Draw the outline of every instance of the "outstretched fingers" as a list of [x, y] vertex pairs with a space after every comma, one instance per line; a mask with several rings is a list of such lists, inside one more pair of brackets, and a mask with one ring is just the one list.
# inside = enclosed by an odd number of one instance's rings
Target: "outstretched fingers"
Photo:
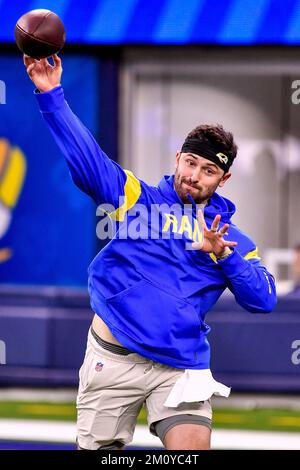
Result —
[[221, 215], [219, 214], [217, 215], [216, 215], [211, 225], [211, 226], [210, 230], [214, 232], [217, 232], [218, 230], [219, 224], [221, 219]]
[[27, 68], [27, 72], [30, 77], [31, 77], [35, 68], [35, 63], [30, 64]]
[[229, 224], [227, 223], [223, 225], [219, 230], [219, 234], [223, 235], [222, 236], [226, 234], [228, 227], [229, 229]]
[[52, 67], [47, 58], [42, 58], [44, 59], [40, 59], [40, 64], [46, 67], [49, 66], [51, 66]]
[[208, 230], [204, 217], [203, 213], [201, 209], [199, 209], [198, 212], [198, 216], [203, 232], [206, 230]]
[[35, 63], [36, 61], [37, 60], [25, 54], [23, 56], [23, 61], [26, 68], [30, 67], [28, 66]]
[[53, 56], [52, 54], [53, 63], [54, 61], [54, 66], [58, 68], [59, 67], [61, 66], [61, 61], [60, 57], [56, 54], [54, 54]]
[[224, 246], [237, 246], [238, 244], [237, 242], [231, 241], [227, 241], [225, 242], [224, 240]]

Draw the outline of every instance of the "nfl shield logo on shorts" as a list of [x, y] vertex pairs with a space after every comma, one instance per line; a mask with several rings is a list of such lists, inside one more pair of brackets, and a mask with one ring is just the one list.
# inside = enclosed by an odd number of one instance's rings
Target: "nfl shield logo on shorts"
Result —
[[95, 370], [98, 372], [102, 371], [104, 364], [101, 362], [97, 362], [96, 367], [95, 365]]

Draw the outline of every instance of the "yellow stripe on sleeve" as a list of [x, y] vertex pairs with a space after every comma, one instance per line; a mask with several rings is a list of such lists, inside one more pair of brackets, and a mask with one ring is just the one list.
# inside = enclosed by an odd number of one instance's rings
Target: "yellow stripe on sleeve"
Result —
[[124, 188], [124, 203], [115, 211], [110, 214], [110, 216], [113, 220], [120, 221], [124, 221], [125, 216], [126, 212], [134, 206], [138, 200], [141, 194], [141, 188], [140, 181], [135, 177], [131, 171], [124, 170], [127, 176], [126, 182]]
[[[245, 260], [253, 259], [257, 259], [259, 260], [261, 259], [258, 254], [258, 250], [256, 247], [255, 249], [247, 253], [244, 257]], [[215, 255], [213, 253], [209, 253], [209, 255], [214, 262], [217, 263], [217, 259]]]
[[255, 249], [247, 253], [244, 257], [245, 260], [253, 259], [257, 259], [259, 260], [261, 259], [258, 254], [258, 251], [257, 246]]

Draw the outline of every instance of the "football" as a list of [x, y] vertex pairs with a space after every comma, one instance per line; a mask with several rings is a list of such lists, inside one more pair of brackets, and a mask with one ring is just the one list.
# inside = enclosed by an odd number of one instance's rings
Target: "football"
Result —
[[64, 25], [59, 16], [49, 10], [43, 9], [36, 9], [28, 12], [19, 18], [15, 27], [15, 37], [17, 45], [22, 52], [33, 58], [40, 59], [49, 57], [54, 54], [58, 53], [64, 45], [65, 41], [65, 30]]

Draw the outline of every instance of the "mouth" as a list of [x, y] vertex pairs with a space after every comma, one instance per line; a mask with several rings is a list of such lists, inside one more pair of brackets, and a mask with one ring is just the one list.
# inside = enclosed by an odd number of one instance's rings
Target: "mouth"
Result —
[[189, 184], [184, 182], [183, 184], [189, 189], [196, 190], [197, 190], [197, 188], [191, 185], [189, 185]]

